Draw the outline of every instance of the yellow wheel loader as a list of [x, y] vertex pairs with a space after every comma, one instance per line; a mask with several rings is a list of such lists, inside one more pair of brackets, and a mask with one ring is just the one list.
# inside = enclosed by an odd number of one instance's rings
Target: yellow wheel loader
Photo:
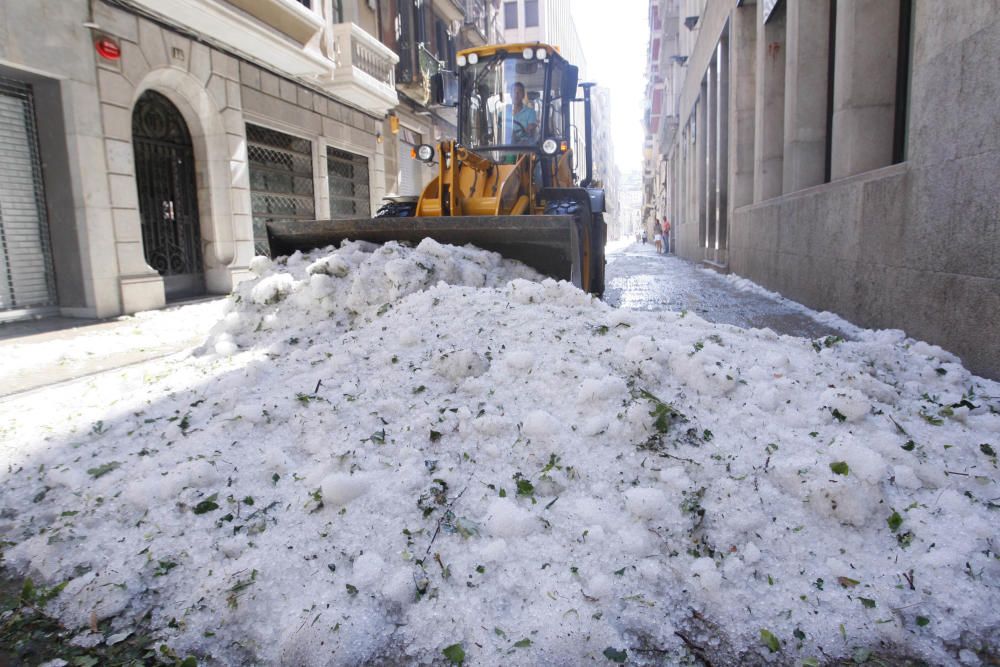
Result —
[[[422, 145], [415, 149], [413, 158], [435, 166], [438, 174], [424, 188], [420, 197], [391, 197], [372, 219], [267, 222], [268, 238], [273, 256], [335, 244], [347, 239], [380, 243], [392, 240], [417, 243], [427, 236], [443, 243], [458, 245], [470, 244], [522, 262], [551, 277], [568, 281], [600, 297], [604, 290], [606, 225], [603, 220], [604, 192], [592, 180], [590, 83], [578, 84], [578, 68], [570, 64], [552, 46], [536, 43], [497, 45], [464, 50], [457, 55], [458, 72], [442, 72], [431, 78], [432, 97], [437, 105], [457, 108], [457, 140], [443, 140], [438, 146]], [[586, 143], [584, 178], [574, 174], [571, 106], [583, 101]], [[583, 99], [577, 99], [577, 88], [583, 88]]]

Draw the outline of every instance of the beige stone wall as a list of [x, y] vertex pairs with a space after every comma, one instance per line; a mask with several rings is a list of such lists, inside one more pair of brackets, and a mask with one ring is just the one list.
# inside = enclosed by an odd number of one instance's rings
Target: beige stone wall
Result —
[[321, 93], [274, 74], [254, 64], [240, 62], [240, 87], [243, 103], [243, 120], [309, 139], [313, 143], [315, 189], [317, 197], [316, 214], [320, 220], [330, 213], [326, 150], [328, 146], [367, 157], [369, 165], [369, 180], [371, 187], [371, 211], [375, 211], [386, 191], [387, 179], [385, 160], [388, 151], [383, 120], [351, 108]]
[[153, 89], [170, 99], [185, 118], [194, 147], [198, 205], [206, 287], [210, 293], [226, 293], [244, 276], [252, 254], [252, 237], [239, 64], [235, 58], [136, 16], [97, 2], [98, 22], [118, 39], [123, 56], [116, 62], [97, 58], [98, 88], [103, 124], [115, 244], [123, 311], [127, 313], [164, 305], [163, 280], [146, 263], [143, 250], [132, 144], [132, 112], [139, 95]]
[[[731, 242], [731, 270], [816, 309], [833, 311], [865, 327], [903, 329], [911, 336], [937, 344], [959, 355], [972, 372], [1000, 379], [1000, 343], [995, 324], [1000, 318], [1000, 191], [995, 184], [1000, 167], [1000, 112], [995, 102], [1000, 92], [995, 64], [1000, 53], [1000, 1], [982, 0], [956, 11], [949, 5], [915, 2], [910, 87], [905, 161], [899, 164], [865, 171], [864, 165], [888, 162], [890, 145], [883, 128], [878, 141], [834, 125], [835, 156], [865, 157], [846, 171], [863, 171], [796, 192], [735, 210]], [[872, 68], [866, 65], [840, 75], [854, 77], [850, 91], [864, 90], [873, 82], [865, 78]], [[860, 113], [885, 106], [871, 105], [872, 96], [860, 96]], [[883, 80], [876, 91], [895, 85]], [[852, 54], [862, 60], [879, 54]], [[884, 6], [867, 5], [881, 12]]]
[[[824, 183], [826, 122], [826, 92], [829, 51], [821, 43], [829, 34], [831, 14], [825, 1], [786, 0], [787, 23], [760, 24], [759, 7], [722, 0], [704, 5], [680, 98], [682, 131], [670, 147], [679, 254], [698, 261], [704, 258], [696, 231], [704, 179], [702, 80], [714, 45], [728, 23], [733, 66], [730, 93], [729, 187], [731, 198], [729, 269], [818, 310], [831, 310], [865, 327], [904, 329], [909, 335], [940, 345], [957, 354], [976, 373], [1000, 378], [1000, 342], [993, 323], [1000, 319], [1000, 196], [995, 180], [1000, 170], [1000, 91], [995, 64], [1000, 56], [1000, 0], [974, 0], [963, 4], [914, 1], [904, 161], [892, 166], [899, 3], [891, 0], [841, 0], [837, 4], [830, 183]], [[698, 119], [698, 139], [692, 142], [687, 118]]]
[[[76, 290], [59, 290], [69, 295], [63, 313], [82, 316], [108, 316], [164, 306], [163, 279], [145, 262], [132, 143], [132, 113], [139, 96], [151, 89], [169, 98], [183, 116], [192, 137], [205, 278], [209, 293], [226, 293], [245, 276], [254, 252], [245, 127], [248, 121], [307, 138], [313, 143], [317, 218], [330, 215], [325, 148], [331, 146], [368, 157], [372, 211], [376, 209], [387, 188], [385, 122], [346, 105], [317, 90], [122, 9], [99, 1], [41, 0], [35, 3], [0, 3], [0, 66], [6, 74], [45, 84], [56, 91], [53, 117], [65, 117], [65, 150], [70, 183], [45, 183], [56, 193], [70, 187], [66, 216], [57, 216], [52, 232], [58, 272]], [[100, 58], [93, 47], [94, 34], [82, 24], [92, 18], [102, 34], [115, 38], [122, 50], [117, 62]], [[77, 271], [79, 275], [69, 277], [64, 269]], [[394, 165], [388, 179], [395, 185]], [[87, 4], [93, 6], [93, 17], [87, 15]]]
[[[36, 88], [36, 114], [41, 117], [40, 130], [61, 134], [59, 182], [50, 182], [54, 170], [43, 166], [50, 209], [54, 198], [61, 199], [59, 215], [49, 215], [58, 290], [63, 314], [92, 317], [103, 317], [121, 313], [121, 307], [104, 139], [104, 129], [97, 89], [97, 78], [91, 32], [82, 25], [88, 20], [86, 3], [51, 0], [33, 2], [0, 2], [0, 67], [6, 76], [30, 83]], [[37, 92], [48, 88], [47, 104], [41, 100]]]

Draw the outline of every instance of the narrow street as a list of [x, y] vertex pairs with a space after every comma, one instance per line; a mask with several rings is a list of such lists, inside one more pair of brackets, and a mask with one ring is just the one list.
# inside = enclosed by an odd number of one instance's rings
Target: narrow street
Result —
[[799, 304], [759, 291], [742, 290], [724, 276], [673, 255], [657, 254], [652, 244], [635, 243], [621, 249], [614, 249], [608, 253], [605, 301], [612, 306], [632, 310], [647, 311], [684, 310], [695, 313], [709, 322], [730, 324], [744, 328], [768, 328], [780, 334], [814, 338], [830, 335], [844, 336], [844, 332], [817, 321]]
[[[81, 326], [80, 321], [55, 318], [8, 324], [0, 327], [0, 350], [10, 359], [0, 374], [0, 398], [163, 357], [199, 345], [218, 316], [223, 301], [218, 299]], [[744, 328], [768, 328], [780, 334], [811, 338], [835, 335], [847, 337], [844, 332], [817, 321], [801, 305], [763, 292], [743, 290], [723, 276], [672, 255], [657, 255], [652, 245], [632, 244], [623, 248], [613, 243], [608, 253], [606, 303], [617, 308], [640, 311], [689, 311], [712, 323], [730, 324]]]
[[0, 0], [0, 665], [218, 665], [529, 667], [948, 665], [1000, 667], [1000, 104], [1000, 0], [626, 0]]
[[[0, 349], [11, 359], [0, 374], [0, 397], [11, 395], [158, 358], [200, 345], [216, 317], [223, 301], [216, 300], [81, 326], [78, 320], [52, 319], [8, 324], [0, 328]], [[651, 244], [632, 244], [625, 247], [613, 243], [608, 253], [606, 303], [617, 308], [640, 311], [684, 311], [695, 313], [709, 322], [735, 325], [744, 328], [768, 328], [780, 334], [811, 338], [835, 335], [846, 337], [845, 332], [817, 321], [799, 304], [759, 291], [741, 289], [727, 278], [674, 255], [657, 255]]]

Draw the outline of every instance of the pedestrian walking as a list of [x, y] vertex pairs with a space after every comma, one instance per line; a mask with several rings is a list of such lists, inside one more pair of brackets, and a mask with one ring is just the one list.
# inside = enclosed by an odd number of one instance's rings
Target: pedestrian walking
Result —
[[656, 252], [659, 254], [662, 252], [663, 244], [663, 238], [660, 226], [656, 224], [655, 228], [654, 239], [654, 244]]
[[667, 217], [664, 217], [662, 224], [662, 231], [664, 250], [664, 254], [669, 254], [670, 251], [669, 234], [671, 227], [671, 225]]
[[642, 235], [642, 244], [646, 244], [648, 240], [648, 235], [646, 230], [643, 230]]

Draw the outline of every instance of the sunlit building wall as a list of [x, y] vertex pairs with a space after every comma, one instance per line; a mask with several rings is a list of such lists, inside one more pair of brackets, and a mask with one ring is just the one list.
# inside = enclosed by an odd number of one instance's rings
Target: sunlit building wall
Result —
[[[651, 0], [647, 139], [644, 171], [647, 220], [665, 212], [672, 223], [677, 253], [719, 270], [735, 272], [818, 310], [830, 310], [866, 327], [897, 328], [958, 353], [973, 371], [1000, 378], [1000, 337], [981, 321], [985, 313], [1000, 314], [1000, 243], [995, 188], [985, 183], [1000, 171], [1000, 108], [996, 103], [996, 63], [1000, 61], [1000, 17], [994, 3], [938, 3], [910, 0]], [[663, 120], [675, 115], [674, 131]]]

